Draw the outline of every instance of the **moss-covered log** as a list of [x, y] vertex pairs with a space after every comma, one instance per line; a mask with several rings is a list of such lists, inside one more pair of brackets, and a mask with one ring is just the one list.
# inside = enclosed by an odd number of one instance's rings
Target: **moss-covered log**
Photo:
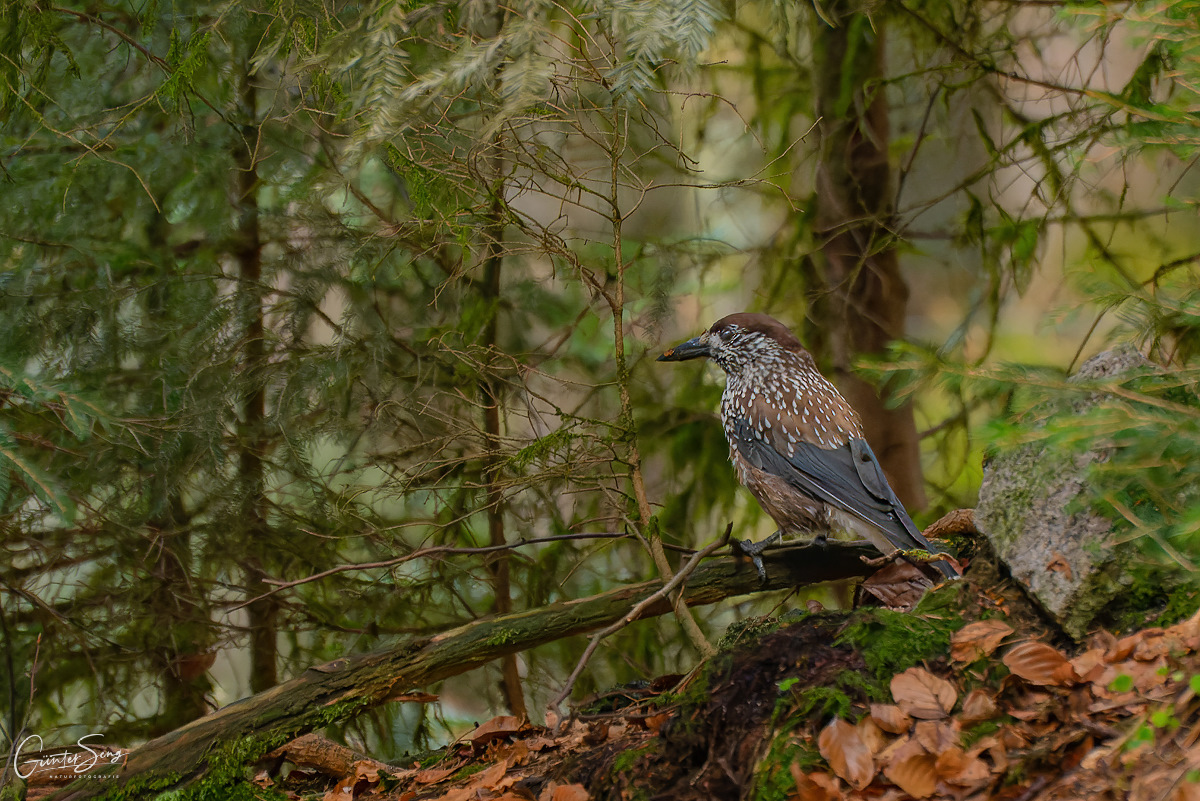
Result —
[[[388, 650], [345, 658], [306, 670], [302, 675], [256, 695], [234, 703], [137, 748], [111, 780], [88, 779], [63, 790], [54, 798], [76, 800], [96, 797], [139, 798], [174, 788], [184, 790], [178, 797], [220, 797], [221, 788], [243, 781], [245, 767], [267, 752], [311, 730], [349, 719], [404, 692], [472, 669], [504, 655], [519, 652], [565, 637], [592, 631], [615, 622], [662, 586], [656, 580], [614, 589], [591, 597], [476, 621], [433, 636], [409, 639]], [[687, 605], [711, 604], [732, 596], [867, 575], [874, 570], [863, 561], [879, 554], [870, 544], [830, 543], [824, 546], [791, 545], [769, 550], [764, 556], [769, 576], [764, 586], [747, 560], [731, 557], [716, 558], [700, 566], [686, 583], [684, 594]], [[657, 616], [672, 610], [665, 598], [642, 611], [641, 618]]]

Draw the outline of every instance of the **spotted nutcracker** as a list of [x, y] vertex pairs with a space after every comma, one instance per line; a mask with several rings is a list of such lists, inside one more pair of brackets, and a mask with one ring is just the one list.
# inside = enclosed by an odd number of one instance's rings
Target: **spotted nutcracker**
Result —
[[[662, 353], [658, 361], [680, 361], [707, 356], [728, 374], [721, 402], [722, 421], [737, 475], [780, 529], [760, 544], [747, 540], [740, 544], [766, 580], [760, 553], [787, 533], [811, 531], [820, 543], [828, 532], [844, 532], [867, 538], [884, 554], [917, 549], [937, 552], [912, 522], [888, 482], [864, 436], [859, 416], [817, 368], [814, 359], [789, 329], [776, 320], [763, 314], [737, 313], [723, 318], [702, 334]], [[959, 575], [950, 563], [940, 560], [933, 563], [947, 578]]]

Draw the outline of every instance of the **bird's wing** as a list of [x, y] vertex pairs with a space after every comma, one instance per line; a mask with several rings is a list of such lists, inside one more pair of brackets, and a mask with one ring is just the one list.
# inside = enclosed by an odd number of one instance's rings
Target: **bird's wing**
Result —
[[[916, 528], [888, 483], [872, 450], [863, 438], [851, 438], [844, 446], [828, 449], [802, 442], [791, 444], [787, 456], [754, 429], [748, 420], [738, 419], [733, 426], [739, 453], [754, 467], [784, 479], [801, 491], [834, 506], [876, 528], [897, 548], [903, 550], [922, 549], [934, 553], [939, 552]], [[950, 578], [959, 575], [949, 564], [938, 560], [935, 564], [941, 572]]]

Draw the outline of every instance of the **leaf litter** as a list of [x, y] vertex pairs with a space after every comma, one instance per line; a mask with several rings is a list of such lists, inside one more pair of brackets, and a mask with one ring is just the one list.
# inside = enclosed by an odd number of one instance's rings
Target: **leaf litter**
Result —
[[778, 727], [779, 689], [788, 675], [802, 676], [812, 687], [829, 686], [846, 670], [867, 672], [859, 653], [832, 646], [829, 631], [805, 631], [806, 622], [767, 636], [717, 673], [697, 705], [678, 704], [667, 688], [632, 696], [629, 706], [562, 722], [558, 731], [509, 716], [494, 717], [446, 748], [442, 761], [430, 767], [361, 761], [351, 773], [329, 777], [324, 796], [289, 788], [285, 779], [259, 777], [258, 782], [297, 799], [407, 801], [580, 801], [653, 797], [684, 799], [753, 797], [767, 763], [776, 759], [788, 782], [775, 797], [792, 801], [856, 801], [860, 799], [923, 799], [1041, 801], [1130, 799], [1134, 801], [1200, 801], [1200, 613], [1176, 626], [1148, 629], [1121, 637], [1098, 631], [1074, 654], [1017, 632], [1009, 623], [991, 619], [968, 624], [952, 636], [947, 657], [898, 671], [885, 686], [891, 697], [858, 701], [834, 711], [810, 712], [809, 722], [789, 732], [785, 755], [767, 748]]

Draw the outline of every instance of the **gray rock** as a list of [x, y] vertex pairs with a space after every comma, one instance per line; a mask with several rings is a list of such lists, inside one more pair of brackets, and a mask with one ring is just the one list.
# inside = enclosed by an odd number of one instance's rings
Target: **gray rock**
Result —
[[[986, 464], [975, 518], [978, 528], [988, 538], [997, 557], [1008, 567], [1013, 577], [1024, 584], [1028, 593], [1072, 638], [1081, 639], [1098, 613], [1129, 584], [1115, 550], [1112, 522], [1077, 502], [1085, 492], [1089, 465], [1108, 457], [1108, 449], [1099, 447], [1078, 455], [1048, 450], [1039, 442], [997, 454]], [[1125, 346], [1097, 355], [1084, 364], [1070, 381], [1094, 381], [1117, 376], [1150, 364], [1133, 346]], [[1052, 414], [1076, 415], [1098, 401], [1096, 394], [1065, 404]]]

